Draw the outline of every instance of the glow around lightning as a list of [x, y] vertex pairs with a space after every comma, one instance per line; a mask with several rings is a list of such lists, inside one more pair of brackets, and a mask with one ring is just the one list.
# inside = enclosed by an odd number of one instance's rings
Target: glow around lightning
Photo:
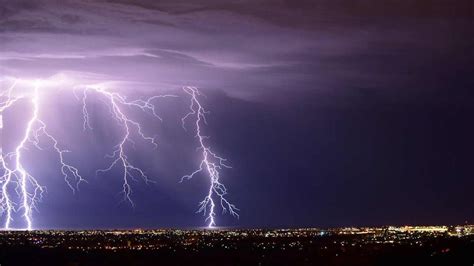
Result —
[[[29, 230], [33, 229], [32, 218], [32, 210], [36, 209], [43, 196], [45, 189], [23, 164], [23, 155], [31, 148], [43, 149], [40, 143], [42, 137], [49, 140], [53, 150], [57, 153], [61, 172], [66, 183], [73, 192], [79, 189], [79, 184], [87, 181], [80, 174], [78, 169], [67, 162], [65, 156], [69, 151], [60, 147], [60, 143], [53, 135], [48, 132], [46, 123], [40, 119], [42, 82], [26, 82], [34, 86], [33, 93], [17, 98], [13, 96], [16, 85], [22, 80], [14, 80], [13, 85], [1, 94], [2, 100], [0, 110], [2, 112], [13, 106], [19, 99], [24, 98], [30, 100], [33, 111], [27, 125], [22, 139], [13, 153], [1, 156], [3, 174], [0, 180], [1, 184], [0, 210], [5, 216], [4, 229], [11, 229], [12, 214], [20, 211], [26, 225], [25, 229]], [[128, 144], [134, 145], [132, 131], [135, 130], [138, 136], [156, 146], [155, 138], [145, 135], [140, 124], [127, 116], [123, 111], [124, 107], [137, 108], [150, 113], [155, 117], [160, 119], [152, 102], [156, 99], [164, 97], [170, 97], [172, 95], [156, 96], [143, 100], [127, 101], [125, 97], [117, 93], [110, 92], [103, 88], [95, 86], [87, 86], [80, 88], [83, 92], [81, 101], [84, 120], [84, 129], [92, 129], [87, 108], [87, 97], [91, 92], [103, 98], [110, 109], [112, 117], [122, 126], [123, 135], [111, 154], [106, 157], [112, 160], [108, 166], [96, 172], [106, 172], [115, 167], [122, 167], [123, 175], [123, 199], [133, 205], [131, 197], [132, 190], [128, 180], [138, 175], [147, 182], [151, 182], [143, 170], [135, 166], [129, 161], [126, 150]], [[12, 185], [16, 193], [21, 199], [20, 203], [13, 202], [9, 189]], [[75, 93], [78, 88], [74, 88]]]
[[134, 146], [134, 142], [131, 131], [135, 131], [136, 135], [142, 139], [148, 142], [156, 148], [158, 145], [155, 140], [155, 136], [146, 136], [140, 123], [130, 118], [125, 114], [124, 107], [133, 108], [137, 108], [152, 115], [154, 117], [160, 120], [162, 119], [157, 113], [153, 101], [161, 98], [170, 97], [176, 97], [173, 95], [165, 95], [153, 96], [145, 100], [137, 100], [129, 101], [123, 96], [114, 92], [110, 92], [103, 88], [94, 86], [83, 88], [82, 106], [84, 122], [84, 129], [93, 129], [90, 125], [89, 116], [87, 109], [87, 97], [89, 93], [93, 92], [105, 98], [109, 108], [111, 115], [122, 127], [123, 133], [118, 144], [115, 145], [112, 153], [106, 156], [113, 161], [105, 168], [97, 170], [97, 174], [109, 171], [115, 167], [122, 167], [123, 188], [122, 192], [124, 201], [128, 202], [134, 206], [131, 196], [132, 190], [129, 181], [137, 176], [141, 177], [146, 183], [153, 182], [145, 173], [142, 169], [138, 168], [129, 161], [126, 150], [128, 144]]
[[185, 87], [184, 90], [190, 96], [191, 100], [189, 107], [189, 112], [182, 118], [182, 124], [184, 128], [186, 120], [194, 118], [195, 132], [199, 144], [198, 149], [201, 153], [202, 156], [199, 168], [190, 174], [182, 177], [181, 181], [192, 178], [199, 173], [204, 173], [209, 179], [209, 187], [208, 192], [204, 199], [200, 202], [198, 212], [202, 212], [206, 218], [209, 228], [212, 228], [216, 226], [216, 212], [217, 204], [219, 205], [223, 213], [229, 212], [232, 216], [239, 217], [237, 212], [239, 209], [227, 200], [226, 195], [228, 194], [227, 189], [224, 184], [220, 181], [220, 171], [224, 168], [231, 168], [225, 163], [226, 159], [219, 156], [211, 150], [211, 149], [206, 143], [207, 136], [203, 135], [202, 129], [204, 124], [207, 124], [206, 117], [207, 111], [204, 109], [199, 100], [200, 92], [194, 87]]
[[[70, 151], [64, 148], [60, 141], [48, 131], [47, 124], [41, 119], [42, 91], [52, 82], [34, 81], [27, 81], [13, 78], [12, 85], [0, 92], [0, 121], [5, 111], [15, 105], [19, 100], [24, 99], [28, 100], [32, 108], [32, 112], [29, 118], [21, 140], [12, 152], [5, 154], [0, 150], [0, 167], [2, 171], [0, 178], [0, 214], [5, 218], [3, 228], [7, 230], [12, 229], [13, 213], [20, 213], [27, 230], [33, 230], [33, 210], [36, 210], [46, 191], [45, 187], [41, 185], [24, 164], [24, 156], [30, 149], [34, 148], [42, 150], [48, 148], [56, 152], [61, 172], [67, 185], [74, 193], [79, 189], [79, 185], [87, 182], [77, 169], [67, 159], [67, 155]], [[72, 91], [82, 105], [83, 127], [84, 131], [93, 130], [88, 109], [89, 97], [100, 98], [108, 108], [111, 116], [120, 127], [121, 135], [116, 145], [112, 148], [112, 152], [104, 157], [108, 162], [103, 168], [96, 171], [97, 175], [117, 168], [122, 170], [122, 190], [123, 200], [134, 206], [132, 198], [133, 192], [129, 181], [141, 178], [145, 183], [153, 182], [142, 169], [133, 164], [129, 159], [128, 150], [134, 147], [136, 141], [141, 140], [146, 142], [154, 148], [158, 147], [155, 136], [145, 134], [143, 127], [140, 123], [126, 114], [129, 109], [137, 109], [152, 116], [156, 120], [162, 120], [158, 114], [156, 108], [157, 101], [163, 98], [177, 96], [171, 95], [158, 95], [143, 99], [130, 100], [118, 93], [101, 86], [75, 86]], [[218, 203], [223, 211], [238, 217], [237, 208], [226, 199], [227, 189], [219, 180], [220, 171], [222, 167], [227, 167], [224, 159], [216, 155], [205, 142], [206, 137], [202, 135], [202, 128], [205, 121], [206, 112], [198, 100], [199, 92], [196, 88], [187, 87], [183, 90], [191, 97], [190, 112], [182, 119], [183, 127], [186, 120], [194, 118], [196, 135], [201, 153], [202, 160], [199, 168], [191, 174], [184, 176], [181, 180], [190, 179], [202, 171], [208, 175], [210, 183], [208, 194], [200, 204], [199, 212], [203, 212], [209, 227], [214, 227], [216, 223], [216, 210]], [[14, 93], [19, 83], [23, 83], [33, 88], [31, 93], [24, 95]], [[0, 130], [4, 125], [0, 124]]]
[[[33, 109], [22, 138], [20, 142], [13, 152], [5, 155], [2, 152], [1, 161], [3, 170], [3, 174], [0, 180], [1, 184], [0, 211], [5, 214], [5, 229], [11, 229], [10, 225], [13, 220], [12, 215], [13, 212], [21, 212], [25, 222], [27, 231], [32, 229], [32, 210], [37, 209], [37, 204], [42, 198], [46, 188], [39, 184], [37, 180], [26, 168], [23, 163], [23, 155], [30, 145], [40, 149], [39, 142], [41, 136], [44, 136], [53, 142], [53, 147], [58, 154], [61, 165], [61, 170], [68, 185], [72, 187], [69, 179], [71, 175], [79, 182], [83, 181], [82, 177], [78, 174], [77, 169], [65, 162], [64, 157], [65, 150], [59, 149], [58, 142], [47, 130], [46, 125], [39, 117], [40, 103], [39, 82], [35, 82], [32, 95], [28, 97], [31, 102]], [[5, 110], [11, 107], [14, 103], [20, 99], [12, 96], [18, 82], [16, 79], [12, 86], [5, 92], [1, 94], [3, 100], [0, 104], [0, 110], [2, 115]], [[12, 197], [9, 193], [9, 186], [14, 186], [16, 192], [21, 199], [21, 203], [16, 203], [12, 201]]]

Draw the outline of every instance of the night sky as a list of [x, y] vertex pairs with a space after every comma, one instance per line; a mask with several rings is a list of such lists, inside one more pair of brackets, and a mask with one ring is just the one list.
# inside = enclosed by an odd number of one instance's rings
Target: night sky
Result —
[[[81, 107], [67, 88], [48, 94], [42, 115], [65, 146], [72, 151], [68, 157], [90, 181], [73, 195], [59, 173], [55, 154], [47, 150], [29, 152], [26, 163], [48, 191], [34, 216], [36, 228], [82, 228], [197, 227], [205, 225], [204, 216], [195, 213], [208, 185], [206, 175], [179, 184], [180, 177], [198, 167], [199, 154], [192, 133], [182, 129], [180, 118], [186, 113], [189, 100], [180, 88], [195, 85], [206, 95], [200, 99], [210, 112], [205, 131], [214, 150], [228, 159], [233, 168], [222, 171], [222, 180], [229, 190], [228, 198], [240, 208], [240, 219], [218, 213], [217, 225], [233, 227], [286, 227], [355, 225], [458, 224], [474, 221], [474, 67], [474, 2], [467, 0], [361, 1], [327, 0], [249, 0], [233, 1], [211, 0], [119, 0], [115, 1], [77, 0], [0, 0], [0, 77], [37, 78], [45, 79], [60, 74], [85, 82], [106, 82], [132, 98], [159, 93], [173, 93], [181, 97], [163, 100], [158, 106], [163, 122], [140, 117], [147, 125], [146, 131], [158, 133], [160, 145], [157, 151], [138, 143], [131, 157], [156, 183], [147, 185], [140, 181], [133, 183], [135, 209], [120, 201], [120, 169], [96, 176], [95, 170], [105, 166], [104, 155], [110, 151], [119, 129], [110, 124], [107, 111], [98, 101], [91, 101], [93, 132], [82, 131]], [[21, 102], [4, 116], [3, 150], [14, 146], [31, 110], [27, 102]]]

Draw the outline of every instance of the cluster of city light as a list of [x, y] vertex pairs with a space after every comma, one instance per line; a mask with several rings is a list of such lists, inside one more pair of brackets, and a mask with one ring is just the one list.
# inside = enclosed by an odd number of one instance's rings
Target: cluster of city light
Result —
[[[111, 230], [63, 231], [39, 231], [19, 233], [11, 232], [0, 232], [0, 246], [11, 245], [22, 245], [27, 242], [34, 246], [49, 249], [69, 249], [86, 251], [91, 250], [167, 250], [173, 252], [184, 250], [200, 251], [214, 248], [238, 250], [251, 244], [253, 251], [276, 250], [282, 251], [289, 250], [318, 249], [328, 253], [332, 252], [336, 254], [349, 248], [374, 247], [374, 244], [390, 247], [401, 246], [420, 247], [425, 246], [435, 239], [447, 239], [451, 242], [454, 238], [461, 241], [468, 240], [474, 235], [474, 225], [462, 225], [460, 226], [435, 226], [391, 227], [335, 228], [325, 229], [311, 228], [289, 229], [247, 229], [225, 230], [178, 230], [168, 229], [146, 230]], [[444, 227], [448, 231], [441, 231]], [[405, 228], [411, 228], [407, 232]]]
[[[0, 178], [0, 215], [4, 216], [5, 222], [3, 228], [7, 230], [12, 229], [13, 213], [20, 213], [25, 225], [25, 230], [33, 230], [33, 210], [37, 209], [38, 203], [42, 200], [46, 188], [41, 185], [24, 163], [24, 155], [32, 148], [43, 149], [44, 141], [48, 141], [51, 148], [56, 152], [61, 172], [66, 183], [73, 192], [77, 191], [81, 183], [87, 182], [76, 167], [67, 161], [66, 154], [70, 151], [65, 149], [59, 139], [50, 132], [47, 125], [41, 117], [41, 110], [43, 97], [48, 97], [42, 93], [49, 89], [70, 88], [82, 106], [83, 126], [84, 130], [93, 130], [91, 124], [88, 103], [91, 97], [100, 98], [108, 108], [111, 116], [119, 125], [122, 131], [120, 139], [113, 148], [113, 152], [105, 157], [111, 162], [105, 167], [96, 171], [97, 175], [117, 167], [121, 169], [123, 182], [122, 189], [123, 199], [134, 206], [132, 199], [132, 189], [129, 181], [138, 177], [143, 179], [146, 183], [153, 182], [146, 174], [144, 170], [130, 162], [127, 146], [134, 146], [136, 138], [140, 138], [154, 148], [157, 148], [156, 136], [146, 135], [141, 123], [127, 115], [127, 109], [135, 109], [151, 115], [158, 121], [162, 120], [158, 114], [156, 108], [157, 101], [164, 98], [178, 96], [172, 95], [157, 95], [142, 99], [130, 100], [125, 96], [102, 85], [80, 85], [61, 75], [47, 80], [29, 80], [14, 78], [7, 79], [9, 86], [0, 88], [0, 130], [3, 130], [3, 119], [4, 112], [14, 106], [20, 100], [29, 101], [33, 111], [29, 117], [21, 139], [19, 143], [12, 152], [4, 153], [0, 143], [0, 167], [2, 172]], [[183, 127], [185, 121], [189, 119], [195, 119], [196, 134], [203, 157], [199, 169], [183, 178], [191, 178], [196, 174], [204, 171], [210, 178], [209, 194], [200, 205], [199, 212], [204, 212], [210, 228], [215, 226], [216, 206], [214, 197], [218, 198], [223, 211], [227, 211], [236, 217], [238, 209], [225, 198], [227, 191], [224, 185], [219, 181], [219, 170], [223, 167], [229, 167], [224, 163], [225, 159], [217, 156], [205, 143], [205, 137], [201, 133], [202, 122], [205, 121], [205, 111], [198, 99], [199, 91], [193, 87], [185, 87], [184, 91], [191, 96], [190, 112], [183, 118]], [[17, 89], [20, 85], [29, 89], [26, 91]], [[17, 202], [13, 199], [16, 193]]]

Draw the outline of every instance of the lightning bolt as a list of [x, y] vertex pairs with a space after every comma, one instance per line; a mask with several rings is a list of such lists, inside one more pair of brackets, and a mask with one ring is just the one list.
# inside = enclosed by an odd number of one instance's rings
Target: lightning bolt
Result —
[[[53, 146], [60, 159], [61, 169], [65, 179], [70, 187], [73, 188], [69, 180], [71, 174], [79, 183], [84, 180], [78, 173], [77, 169], [65, 162], [64, 155], [67, 151], [60, 149], [58, 141], [47, 131], [45, 123], [39, 118], [40, 104], [39, 90], [40, 84], [35, 84], [32, 95], [29, 99], [33, 108], [32, 113], [20, 142], [13, 152], [6, 155], [1, 154], [1, 165], [4, 172], [1, 179], [2, 187], [0, 200], [2, 209], [6, 214], [4, 229], [10, 229], [10, 225], [13, 220], [12, 215], [13, 212], [22, 212], [22, 216], [25, 221], [27, 230], [32, 230], [32, 210], [37, 209], [37, 203], [42, 200], [45, 187], [41, 186], [35, 177], [28, 171], [23, 162], [23, 154], [25, 150], [28, 150], [31, 145], [37, 148], [42, 149], [39, 145], [40, 137], [44, 136], [54, 143]], [[16, 80], [11, 87], [2, 95], [5, 99], [0, 103], [0, 115], [22, 97], [12, 97], [13, 91], [18, 82]], [[10, 185], [13, 185], [18, 196], [21, 197], [21, 201], [17, 206], [12, 201], [8, 189]], [[12, 167], [7, 161], [12, 158], [14, 162]]]
[[[3, 174], [0, 178], [1, 187], [0, 204], [0, 209], [5, 215], [5, 220], [4, 229], [11, 229], [12, 215], [15, 212], [21, 212], [26, 224], [25, 230], [32, 230], [32, 211], [37, 209], [37, 205], [42, 199], [46, 188], [40, 184], [34, 176], [28, 171], [23, 162], [23, 153], [33, 146], [41, 150], [40, 141], [41, 137], [48, 139], [52, 144], [52, 148], [57, 154], [59, 159], [60, 169], [65, 181], [74, 193], [78, 188], [79, 184], [86, 181], [79, 173], [78, 169], [66, 162], [65, 153], [70, 151], [60, 148], [59, 142], [53, 135], [48, 132], [46, 124], [39, 118], [40, 110], [40, 85], [37, 81], [33, 89], [33, 93], [28, 98], [32, 106], [33, 111], [28, 121], [22, 138], [14, 151], [5, 155], [2, 152], [0, 162], [3, 170]], [[25, 97], [14, 97], [13, 92], [19, 80], [15, 80], [12, 86], [0, 95], [4, 98], [0, 104], [0, 116], [2, 116], [4, 111], [13, 106], [14, 103]], [[15, 204], [12, 200], [9, 190], [9, 186], [13, 186], [16, 193], [21, 199], [20, 204]], [[8, 162], [13, 160], [13, 164]]]
[[[13, 171], [10, 169], [8, 167], [4, 157], [1, 142], [0, 145], [0, 157], [1, 169], [3, 169], [3, 173], [0, 179], [1, 190], [0, 195], [0, 214], [5, 214], [6, 218], [4, 229], [9, 229], [10, 226], [12, 210], [14, 207], [13, 203], [10, 198], [8, 192], [7, 193], [8, 185], [12, 179]], [[0, 100], [1, 98], [0, 107], [0, 130], [4, 129], [3, 128], [3, 112], [14, 104], [17, 100], [17, 98], [12, 97], [12, 93], [17, 83], [16, 79], [13, 84], [9, 88], [5, 90], [0, 92]], [[6, 156], [10, 157], [11, 154]]]
[[[23, 80], [15, 79], [11, 86], [0, 92], [0, 122], [4, 112], [15, 104], [19, 99], [28, 99], [34, 111], [29, 118], [21, 139], [13, 152], [6, 154], [0, 153], [0, 167], [2, 171], [0, 178], [0, 214], [5, 216], [4, 230], [12, 229], [13, 213], [21, 212], [22, 216], [26, 225], [24, 229], [33, 230], [32, 210], [37, 210], [37, 204], [41, 201], [46, 190], [30, 172], [23, 163], [24, 153], [33, 147], [42, 150], [44, 149], [41, 144], [44, 139], [48, 140], [52, 148], [57, 154], [61, 172], [66, 183], [73, 193], [78, 190], [81, 183], [87, 182], [79, 172], [79, 169], [68, 163], [64, 155], [70, 151], [61, 147], [60, 142], [47, 129], [47, 125], [40, 117], [41, 102], [40, 91], [41, 85], [45, 82], [35, 81], [33, 90], [30, 94], [17, 97], [13, 96], [16, 86]], [[131, 196], [132, 192], [130, 179], [136, 180], [135, 176], [139, 176], [147, 183], [154, 182], [146, 175], [144, 170], [131, 163], [127, 154], [127, 145], [135, 146], [133, 132], [141, 139], [149, 142], [155, 148], [157, 147], [156, 136], [149, 136], [144, 133], [143, 126], [137, 121], [129, 117], [126, 113], [126, 109], [135, 108], [150, 114], [161, 121], [161, 117], [158, 115], [154, 101], [163, 98], [177, 96], [171, 95], [159, 95], [150, 97], [144, 100], [129, 100], [124, 96], [101, 87], [95, 86], [85, 86], [82, 91], [82, 97], [78, 97], [76, 93], [77, 87], [73, 88], [74, 95], [80, 99], [82, 105], [83, 123], [84, 130], [92, 129], [87, 103], [88, 94], [94, 93], [103, 98], [112, 116], [123, 129], [123, 133], [118, 144], [114, 146], [111, 154], [105, 156], [112, 161], [106, 168], [97, 170], [97, 173], [107, 172], [118, 166], [123, 167], [123, 190], [124, 200], [134, 206]], [[19, 203], [13, 202], [12, 189], [22, 201]], [[28, 86], [33, 82], [27, 81]], [[4, 124], [0, 123], [0, 130]]]
[[208, 175], [210, 183], [208, 193], [205, 197], [199, 204], [198, 213], [202, 213], [206, 217], [205, 220], [208, 224], [208, 228], [214, 228], [216, 225], [216, 201], [218, 201], [223, 213], [229, 212], [232, 216], [239, 217], [238, 213], [239, 209], [233, 204], [226, 199], [227, 189], [224, 184], [220, 182], [220, 171], [224, 168], [232, 168], [226, 164], [226, 159], [219, 156], [211, 150], [211, 149], [204, 141], [210, 137], [203, 135], [202, 130], [203, 124], [207, 124], [206, 116], [209, 112], [205, 110], [198, 99], [201, 95], [198, 89], [194, 87], [183, 87], [184, 92], [190, 95], [190, 100], [189, 111], [182, 119], [182, 125], [185, 130], [186, 119], [194, 118], [195, 136], [198, 140], [198, 149], [201, 153], [202, 157], [199, 168], [190, 174], [186, 175], [181, 178], [181, 182], [192, 178], [197, 174], [203, 172]]
[[[49, 148], [57, 154], [60, 171], [66, 184], [74, 193], [79, 189], [79, 185], [87, 182], [75, 167], [68, 162], [66, 156], [70, 151], [62, 147], [60, 141], [48, 131], [47, 124], [41, 119], [42, 95], [42, 89], [50, 85], [54, 85], [54, 81], [38, 81], [32, 82], [19, 79], [14, 79], [10, 87], [0, 90], [0, 131], [3, 127], [2, 117], [5, 111], [12, 107], [21, 99], [29, 100], [32, 110], [20, 140], [14, 151], [4, 154], [0, 146], [0, 214], [5, 217], [4, 230], [12, 229], [13, 213], [20, 213], [25, 225], [24, 229], [33, 230], [33, 210], [37, 210], [37, 206], [46, 191], [46, 187], [42, 186], [24, 163], [25, 154], [32, 148], [43, 150], [45, 140]], [[93, 130], [90, 113], [88, 109], [89, 97], [95, 97], [101, 100], [108, 109], [111, 117], [119, 125], [121, 132], [119, 139], [112, 149], [111, 153], [104, 157], [110, 161], [104, 168], [97, 170], [96, 174], [104, 173], [116, 168], [121, 169], [123, 201], [128, 202], [133, 208], [131, 181], [138, 181], [138, 177], [146, 183], [154, 182], [143, 169], [132, 163], [129, 158], [130, 149], [135, 147], [135, 141], [139, 140], [144, 142], [156, 149], [158, 145], [156, 135], [152, 136], [145, 133], [144, 126], [127, 113], [131, 110], [137, 110], [152, 116], [156, 120], [162, 121], [156, 108], [159, 99], [178, 96], [172, 95], [157, 95], [142, 99], [129, 99], [120, 93], [108, 89], [103, 86], [75, 86], [72, 91], [82, 106], [83, 131]], [[185, 87], [184, 92], [190, 96], [189, 112], [182, 119], [183, 129], [187, 120], [193, 119], [197, 138], [199, 144], [198, 149], [202, 156], [199, 168], [190, 174], [182, 177], [181, 181], [192, 178], [199, 173], [206, 173], [209, 178], [210, 184], [207, 196], [200, 202], [198, 211], [203, 213], [210, 228], [216, 226], [216, 209], [220, 206], [223, 213], [228, 212], [233, 216], [239, 217], [237, 208], [226, 199], [227, 189], [220, 181], [220, 171], [224, 168], [231, 168], [226, 163], [226, 159], [218, 156], [206, 143], [207, 136], [203, 136], [202, 129], [207, 122], [205, 117], [208, 113], [203, 107], [199, 101], [200, 92], [194, 87]], [[15, 94], [18, 83], [24, 83], [33, 87], [32, 92], [25, 94]], [[81, 89], [81, 94], [76, 93]]]
[[89, 119], [89, 114], [87, 110], [87, 95], [92, 91], [104, 97], [112, 117], [116, 120], [118, 124], [122, 126], [123, 132], [121, 139], [115, 146], [111, 154], [106, 155], [106, 158], [112, 159], [112, 162], [105, 168], [97, 170], [96, 173], [103, 173], [111, 170], [115, 167], [120, 165], [123, 170], [122, 174], [123, 184], [123, 200], [128, 202], [134, 208], [134, 203], [131, 198], [132, 190], [130, 184], [130, 179], [136, 180], [137, 175], [143, 179], [146, 184], [154, 181], [148, 178], [145, 171], [131, 163], [127, 155], [126, 148], [127, 144], [134, 146], [135, 142], [132, 138], [132, 129], [142, 139], [148, 142], [157, 148], [156, 136], [149, 136], [144, 133], [142, 125], [125, 114], [124, 108], [137, 108], [161, 121], [163, 120], [158, 114], [153, 101], [164, 98], [177, 96], [173, 95], [159, 95], [150, 97], [144, 100], [137, 100], [129, 101], [123, 96], [117, 93], [109, 91], [101, 87], [90, 86], [92, 87], [87, 87], [83, 90], [82, 105], [84, 123], [83, 125], [85, 130], [87, 128], [92, 129]]

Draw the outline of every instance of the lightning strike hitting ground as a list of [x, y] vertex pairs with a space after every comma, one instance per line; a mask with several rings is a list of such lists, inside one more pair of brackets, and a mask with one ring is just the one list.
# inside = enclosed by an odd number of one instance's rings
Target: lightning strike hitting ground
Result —
[[[4, 230], [12, 229], [13, 213], [21, 213], [25, 224], [24, 230], [33, 230], [32, 210], [37, 209], [37, 204], [41, 201], [46, 190], [30, 172], [24, 164], [23, 156], [30, 148], [44, 149], [42, 142], [46, 139], [50, 146], [57, 154], [61, 172], [66, 183], [73, 193], [78, 190], [81, 183], [85, 183], [86, 179], [81, 176], [78, 169], [67, 162], [65, 155], [70, 151], [63, 148], [59, 141], [47, 129], [47, 125], [41, 118], [41, 88], [51, 85], [55, 82], [29, 81], [14, 79], [11, 86], [4, 90], [0, 91], [0, 131], [3, 127], [2, 116], [6, 110], [15, 105], [17, 101], [24, 99], [29, 101], [33, 110], [29, 118], [21, 140], [12, 152], [4, 154], [0, 143], [0, 169], [2, 173], [0, 177], [0, 215], [5, 216]], [[160, 99], [168, 97], [177, 97], [173, 95], [157, 95], [145, 99], [129, 100], [124, 96], [100, 86], [75, 86], [72, 91], [82, 106], [83, 126], [84, 131], [93, 130], [87, 105], [89, 97], [96, 97], [101, 99], [109, 109], [111, 117], [115, 120], [122, 130], [121, 136], [111, 153], [105, 156], [111, 161], [105, 168], [97, 170], [97, 174], [109, 171], [116, 167], [121, 167], [123, 183], [122, 188], [123, 200], [134, 206], [131, 196], [132, 192], [130, 181], [139, 177], [146, 183], [153, 182], [146, 174], [144, 170], [130, 162], [127, 150], [134, 147], [137, 138], [149, 143], [153, 148], [157, 148], [156, 136], [150, 136], [144, 133], [143, 125], [126, 114], [128, 110], [137, 109], [160, 121], [162, 120], [157, 112], [155, 102]], [[238, 217], [237, 208], [226, 199], [227, 189], [219, 180], [219, 172], [222, 167], [230, 167], [225, 164], [225, 159], [216, 155], [205, 143], [206, 136], [202, 135], [201, 128], [206, 121], [206, 112], [198, 100], [200, 93], [195, 87], [185, 87], [184, 91], [191, 96], [190, 111], [182, 120], [183, 126], [188, 118], [195, 118], [195, 124], [196, 136], [199, 141], [199, 149], [202, 153], [202, 159], [199, 169], [188, 175], [182, 177], [181, 181], [189, 179], [202, 171], [209, 175], [210, 185], [208, 194], [200, 204], [199, 212], [203, 212], [210, 228], [216, 225], [215, 217], [216, 201], [219, 201], [222, 211]], [[25, 83], [33, 88], [32, 92], [27, 94], [15, 94], [15, 89], [19, 83]], [[76, 92], [81, 89], [81, 96]], [[13, 199], [19, 198], [18, 203]]]
[[202, 106], [198, 98], [202, 94], [194, 87], [185, 87], [184, 91], [191, 96], [191, 100], [189, 108], [190, 111], [182, 118], [182, 124], [185, 129], [185, 123], [188, 118], [194, 117], [194, 121], [196, 133], [196, 137], [199, 143], [198, 149], [202, 154], [202, 159], [198, 169], [188, 175], [186, 175], [181, 178], [181, 182], [186, 179], [191, 179], [197, 174], [203, 172], [208, 175], [210, 183], [208, 193], [204, 199], [199, 204], [198, 214], [201, 211], [206, 217], [206, 221], [210, 229], [216, 226], [216, 221], [215, 219], [216, 199], [219, 203], [223, 213], [229, 212], [232, 216], [239, 217], [238, 210], [235, 205], [231, 203], [226, 199], [227, 189], [220, 181], [220, 170], [223, 168], [230, 168], [230, 166], [226, 165], [226, 159], [223, 158], [214, 153], [208, 145], [206, 145], [205, 140], [209, 137], [202, 135], [202, 128], [203, 124], [207, 124], [206, 117], [207, 112]]
[[[40, 93], [42, 82], [25, 82], [34, 85], [32, 93], [18, 97], [13, 96], [17, 84], [24, 81], [15, 79], [12, 85], [0, 93], [0, 119], [6, 109], [13, 106], [19, 99], [26, 99], [30, 101], [33, 111], [29, 119], [23, 136], [20, 142], [13, 152], [0, 155], [0, 165], [3, 172], [0, 178], [0, 213], [5, 216], [4, 229], [11, 229], [12, 213], [22, 212], [26, 230], [33, 230], [32, 215], [32, 210], [36, 209], [43, 196], [45, 189], [29, 171], [23, 163], [23, 154], [32, 147], [42, 150], [41, 142], [42, 138], [50, 141], [53, 150], [57, 153], [61, 172], [67, 185], [74, 192], [79, 189], [79, 184], [87, 181], [80, 174], [78, 169], [66, 162], [65, 154], [69, 151], [60, 147], [59, 141], [47, 131], [47, 124], [40, 119], [41, 100]], [[106, 168], [98, 170], [97, 173], [109, 171], [114, 167], [119, 165], [123, 167], [123, 189], [124, 199], [132, 205], [131, 195], [132, 191], [129, 182], [129, 178], [134, 178], [134, 174], [138, 175], [143, 178], [145, 182], [152, 182], [147, 176], [143, 170], [135, 166], [129, 161], [126, 150], [126, 144], [134, 144], [132, 129], [136, 132], [138, 136], [149, 142], [156, 148], [155, 137], [146, 136], [140, 124], [130, 118], [125, 114], [124, 107], [131, 108], [138, 108], [153, 115], [157, 119], [161, 120], [156, 111], [155, 106], [152, 102], [157, 99], [167, 97], [173, 97], [173, 95], [166, 95], [154, 96], [144, 100], [127, 101], [125, 97], [117, 93], [108, 91], [103, 88], [92, 86], [83, 88], [83, 96], [81, 100], [84, 120], [84, 130], [92, 129], [87, 108], [87, 95], [93, 92], [99, 96], [104, 98], [110, 109], [112, 116], [122, 127], [124, 132], [119, 143], [114, 148], [113, 153], [105, 157], [113, 160]], [[20, 204], [13, 201], [12, 189], [21, 200]]]
[[[16, 147], [14, 152], [1, 156], [2, 167], [4, 172], [0, 180], [2, 187], [0, 201], [1, 211], [6, 214], [4, 228], [9, 230], [12, 220], [12, 212], [21, 212], [26, 224], [26, 230], [32, 230], [32, 210], [36, 209], [38, 203], [42, 198], [46, 188], [39, 184], [36, 178], [30, 174], [23, 164], [22, 158], [24, 151], [28, 149], [30, 144], [40, 149], [39, 142], [41, 136], [44, 135], [54, 143], [54, 148], [60, 157], [61, 169], [66, 181], [71, 173], [79, 182], [83, 180], [81, 176], [77, 174], [77, 169], [66, 163], [63, 156], [66, 151], [59, 149], [58, 142], [46, 129], [46, 125], [39, 117], [40, 102], [39, 91], [40, 85], [38, 81], [34, 86], [33, 92], [29, 99], [33, 108], [33, 111], [25, 129], [24, 134], [20, 142]], [[0, 109], [1, 113], [23, 97], [17, 98], [13, 97], [12, 93], [17, 84], [16, 79], [12, 86], [1, 96], [6, 99], [0, 103]], [[17, 194], [22, 199], [18, 205], [11, 200], [12, 196], [9, 193], [9, 185], [13, 185]], [[68, 185], [72, 187], [69, 181], [67, 181]], [[14, 161], [12, 164], [7, 161]]]

